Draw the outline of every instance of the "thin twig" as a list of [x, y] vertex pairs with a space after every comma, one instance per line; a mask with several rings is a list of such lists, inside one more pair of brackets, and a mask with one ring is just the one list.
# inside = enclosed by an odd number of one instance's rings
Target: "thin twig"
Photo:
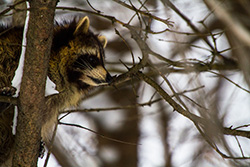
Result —
[[89, 131], [97, 135], [98, 136], [108, 140], [123, 144], [132, 145], [136, 146], [139, 145], [141, 144], [139, 144], [128, 142], [122, 141], [117, 139], [111, 138], [101, 134], [95, 131], [90, 129], [77, 124], [73, 124], [69, 123], [60, 122], [57, 124], [62, 125], [64, 125], [76, 127]]
[[[200, 127], [200, 125], [209, 125], [213, 123], [212, 121], [205, 120], [205, 119], [198, 116], [187, 111], [181, 106], [172, 99], [171, 96], [166, 93], [157, 83], [147, 76], [140, 72], [138, 72], [137, 76], [141, 79], [143, 80], [155, 89], [164, 99], [167, 102], [174, 108], [174, 110], [191, 120], [199, 131], [200, 133], [210, 146], [224, 158], [231, 159], [236, 159], [241, 160], [246, 159], [250, 159], [250, 157], [232, 157], [228, 156], [221, 152], [217, 146], [209, 139], [207, 138], [203, 132]], [[249, 138], [250, 138], [250, 132], [246, 131], [233, 130], [228, 128], [223, 128], [223, 133], [229, 135], [234, 135], [238, 134], [239, 136], [243, 136]]]
[[48, 144], [47, 149], [48, 147], [48, 152], [45, 160], [44, 165], [43, 167], [47, 167], [48, 162], [51, 154], [51, 152], [55, 138], [58, 126], [58, 122], [57, 122], [54, 127], [53, 134], [51, 140], [52, 141]]
[[157, 98], [159, 99], [152, 100], [148, 102], [144, 103], [137, 103], [133, 105], [129, 105], [117, 107], [100, 108], [98, 108], [84, 109], [70, 110], [66, 110], [60, 113], [65, 113], [80, 112], [93, 112], [108, 111], [116, 110], [129, 109], [139, 107], [150, 106], [155, 103], [162, 100], [162, 98]]
[[225, 79], [236, 86], [237, 87], [248, 93], [250, 93], [250, 90], [248, 90], [244, 88], [238, 84], [231, 80], [227, 77], [219, 73], [217, 73], [213, 71], [207, 71], [214, 74]]
[[90, 0], [86, 0], [87, 4], [89, 5], [91, 9], [98, 13], [100, 13], [102, 12], [98, 10], [93, 7], [89, 1]]
[[116, 34], [120, 37], [125, 44], [129, 50], [131, 54], [132, 58], [133, 66], [135, 64], [135, 60], [133, 52], [131, 48], [124, 38], [123, 37], [116, 28], [115, 30]]
[[237, 137], [238, 136], [234, 136], [240, 149], [240, 150], [242, 157], [245, 157], [243, 150], [239, 141]]
[[0, 11], [0, 16], [5, 14], [14, 9], [15, 9], [15, 6], [19, 5], [26, 2], [28, 0], [23, 0], [21, 1], [14, 3], [16, 4], [11, 5], [6, 9], [1, 12]]
[[[165, 0], [166, 3], [168, 7], [169, 7], [179, 15], [191, 28], [197, 35], [202, 34], [198, 28], [192, 23], [190, 19], [186, 16], [171, 2], [169, 1], [171, 0]], [[209, 41], [206, 36], [200, 36], [200, 38], [204, 40], [209, 47], [213, 50], [214, 50], [214, 49], [212, 45]]]
[[139, 10], [138, 10], [134, 7], [129, 5], [124, 2], [117, 0], [112, 0], [115, 2], [127, 8], [137, 12], [144, 15], [154, 19], [163, 23], [170, 27], [173, 27], [173, 22], [168, 20], [170, 19], [169, 18], [167, 19], [162, 19], [158, 17], [153, 15], [150, 13]]

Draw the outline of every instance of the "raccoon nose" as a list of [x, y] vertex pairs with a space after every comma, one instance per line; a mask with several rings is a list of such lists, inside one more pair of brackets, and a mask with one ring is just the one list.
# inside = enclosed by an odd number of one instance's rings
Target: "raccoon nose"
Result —
[[107, 73], [105, 81], [110, 84], [111, 83], [113, 78], [112, 77], [109, 73]]

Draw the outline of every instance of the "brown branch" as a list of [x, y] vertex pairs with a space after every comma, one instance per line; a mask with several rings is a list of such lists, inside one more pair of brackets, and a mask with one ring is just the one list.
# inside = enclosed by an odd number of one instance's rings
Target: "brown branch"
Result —
[[237, 142], [238, 146], [240, 149], [240, 150], [242, 157], [245, 157], [244, 152], [240, 143], [236, 135], [235, 138]]
[[[203, 63], [185, 62], [187, 63], [182, 62], [178, 62], [173, 64], [177, 64], [177, 66], [167, 63], [152, 63], [153, 66], [157, 67], [159, 71], [160, 71], [164, 74], [169, 73], [167, 74], [173, 73], [177, 73], [186, 74], [196, 72], [209, 72], [212, 70], [218, 71], [222, 71], [233, 70], [238, 71], [240, 70], [237, 64], [229, 64], [219, 63], [209, 64]], [[125, 73], [126, 71], [113, 68], [115, 69], [108, 69], [111, 71], [118, 73]], [[150, 71], [146, 73], [149, 76], [154, 76], [158, 74], [154, 71]], [[117, 65], [121, 63], [115, 62], [107, 62], [106, 64]], [[125, 62], [124, 64], [133, 66], [133, 64], [128, 62]], [[168, 67], [170, 66], [175, 66], [173, 67]]]
[[91, 14], [103, 17], [109, 20], [113, 23], [117, 23], [123, 25], [124, 25], [126, 24], [121, 21], [117, 19], [113, 16], [107, 15], [102, 14], [98, 12], [95, 12], [87, 10], [74, 7], [56, 7], [56, 9], [63, 10], [73, 11], [78, 12], [82, 12]]
[[[162, 98], [157, 98], [159, 99], [152, 100], [152, 98], [149, 98], [151, 99], [147, 102], [143, 103], [137, 103], [133, 105], [129, 105], [117, 107], [99, 108], [82, 109], [71, 110], [67, 110], [60, 112], [60, 114], [65, 113], [82, 112], [93, 112], [108, 111], [115, 110], [130, 109], [139, 107], [150, 106], [153, 104], [158, 102], [162, 100]], [[186, 90], [182, 92], [176, 93], [177, 95], [186, 96], [183, 94], [196, 91], [202, 88], [204, 88], [204, 86], [200, 86], [202, 87], [193, 88], [195, 89]], [[171, 95], [171, 97], [174, 97], [174, 95]]]
[[[164, 5], [166, 3], [168, 7], [169, 7], [179, 15], [191, 28], [196, 34], [197, 32], [197, 35], [202, 34], [200, 30], [191, 22], [189, 18], [182, 13], [172, 2], [169, 1], [171, 0], [165, 0], [164, 3], [165, 1]], [[206, 36], [202, 35], [199, 37], [204, 40], [211, 49], [214, 50], [214, 48], [207, 38]]]
[[170, 27], [173, 27], [173, 22], [168, 20], [170, 19], [169, 18], [167, 19], [163, 19], [153, 15], [151, 13], [142, 11], [137, 9], [133, 6], [131, 6], [127, 4], [124, 2], [117, 0], [112, 0], [115, 2], [123, 6], [136, 12], [146, 16], [154, 19], [155, 20], [159, 21], [165, 24]]
[[60, 112], [61, 114], [64, 113], [81, 112], [93, 112], [108, 111], [115, 110], [130, 109], [139, 107], [150, 106], [153, 104], [162, 100], [162, 98], [157, 98], [159, 99], [152, 100], [148, 102], [142, 103], [138, 103], [134, 105], [129, 105], [117, 107], [99, 108], [82, 109], [72, 110], [67, 110]]
[[227, 26], [237, 38], [248, 46], [250, 46], [250, 34], [248, 29], [243, 25], [242, 24], [238, 19], [235, 19], [233, 13], [231, 13], [228, 9], [228, 11], [219, 4], [220, 3], [214, 0], [205, 0], [204, 2], [211, 8], [212, 8], [214, 13], [221, 21], [227, 25]]
[[128, 142], [127, 142], [116, 139], [108, 137], [95, 131], [90, 129], [77, 124], [73, 124], [69, 123], [60, 122], [57, 124], [62, 125], [64, 125], [71, 126], [83, 129], [91, 132], [105, 139], [113, 141], [118, 143], [130, 145], [134, 145], [136, 146], [139, 144]]
[[131, 48], [124, 38], [116, 28], [115, 30], [116, 34], [120, 37], [126, 46], [129, 50], [132, 57], [132, 60], [134, 66], [135, 64], [135, 60], [133, 52]]
[[[15, 9], [15, 6], [19, 5], [26, 2], [28, 0], [24, 0], [20, 1], [12, 5], [11, 5], [6, 9], [1, 12], [0, 11], [0, 16], [4, 15], [5, 14], [14, 9]], [[22, 11], [24, 11], [23, 9]]]
[[45, 160], [44, 165], [43, 167], [47, 167], [50, 155], [51, 155], [51, 153], [55, 139], [58, 126], [58, 122], [57, 122], [54, 128], [50, 143], [45, 143], [47, 144], [48, 152]]
[[[157, 98], [159, 99], [152, 100], [152, 98], [149, 98], [151, 99], [147, 102], [143, 103], [137, 103], [133, 105], [129, 105], [117, 107], [99, 108], [82, 109], [71, 110], [67, 110], [60, 112], [60, 114], [65, 113], [82, 112], [95, 112], [106, 111], [117, 110], [128, 109], [140, 107], [149, 106], [162, 100], [162, 98]], [[186, 96], [183, 94], [196, 91], [202, 88], [204, 88], [204, 86], [200, 86], [202, 87], [193, 88], [195, 89], [186, 90], [182, 92], [178, 93], [176, 93], [177, 95]], [[174, 95], [170, 96], [173, 97], [174, 97]]]
[[129, 71], [121, 75], [114, 79], [114, 81], [112, 85], [116, 85], [121, 83], [127, 80], [133, 76], [142, 68], [146, 66], [149, 54], [148, 56], [148, 54], [150, 49], [149, 48], [145, 41], [142, 40], [138, 32], [137, 34], [136, 28], [130, 25], [126, 24], [122, 25], [127, 28], [130, 32], [133, 39], [134, 39], [141, 50], [142, 52], [142, 58], [139, 63], [134, 65]]
[[218, 147], [210, 138], [205, 132], [203, 132], [199, 125], [195, 123], [195, 125], [197, 129], [208, 144], [222, 157], [226, 159], [230, 159], [241, 160], [250, 159], [250, 157], [237, 157], [229, 156], [223, 153]]
[[[157, 83], [150, 78], [144, 74], [140, 72], [138, 72], [137, 76], [142, 80], [143, 80], [148, 84], [154, 88], [162, 97], [165, 101], [169, 103], [174, 109], [176, 111], [182, 115], [186, 117], [191, 120], [204, 138], [212, 148], [214, 148], [216, 152], [218, 152], [222, 157], [230, 159], [249, 159], [250, 157], [231, 157], [226, 155], [220, 151], [216, 145], [212, 143], [210, 139], [206, 137], [206, 136], [201, 129], [200, 126], [206, 125], [208, 126], [212, 124], [214, 124], [212, 120], [207, 120], [203, 118], [191, 113], [186, 110], [180, 105], [172, 99], [172, 97], [165, 92]], [[249, 131], [235, 130], [228, 128], [223, 128], [222, 133], [227, 135], [240, 136], [245, 137], [250, 139], [250, 133]]]
[[234, 136], [238, 136], [245, 137], [249, 139], [250, 139], [250, 131], [239, 130], [228, 128], [224, 128], [223, 131], [224, 134]]
[[157, 83], [147, 76], [140, 72], [138, 72], [137, 75], [140, 79], [144, 81], [155, 89], [162, 97], [167, 102], [174, 108], [174, 110], [178, 112], [184, 116], [192, 120], [193, 122], [196, 118], [198, 120], [201, 118], [187, 111], [180, 105], [173, 100], [171, 96], [164, 91]]
[[246, 124], [244, 125], [238, 126], [232, 129], [236, 130], [241, 128], [245, 128], [250, 126], [250, 124]]
[[100, 13], [102, 12], [98, 10], [93, 7], [89, 1], [90, 0], [86, 0], [87, 3], [91, 9], [98, 13]]
[[[163, 61], [169, 64], [170, 65], [178, 67], [184, 67], [186, 66], [186, 62], [184, 63], [182, 63], [168, 59], [157, 53], [151, 50], [146, 43], [142, 40], [139, 40], [142, 38], [137, 34], [136, 30], [143, 31], [147, 32], [146, 31], [150, 33], [150, 31], [135, 27], [125, 23], [117, 19], [113, 16], [108, 15], [104, 15], [98, 12], [95, 12], [78, 8], [66, 7], [57, 7], [56, 9], [66, 10], [82, 12], [88, 13], [100, 16], [105, 18], [109, 20], [113, 23], [117, 23], [120, 24], [125, 27], [129, 30], [132, 36], [137, 43], [140, 49], [145, 51], [141, 52], [145, 55], [146, 55], [150, 54]], [[198, 68], [198, 71], [205, 71], [212, 68], [217, 68], [218, 66], [218, 64], [210, 64], [202, 65], [193, 63], [194, 68]], [[141, 66], [145, 66], [146, 63], [143, 60], [140, 65], [133, 67], [133, 70], [130, 70], [132, 71], [123, 75], [126, 76], [130, 75], [134, 71], [139, 71], [137, 70], [143, 67]], [[196, 33], [200, 36], [206, 40], [207, 40], [206, 35], [203, 34], [199, 32], [200, 33], [197, 33], [198, 29], [192, 24], [194, 27]], [[233, 69], [237, 68], [237, 65], [230, 65], [229, 69]], [[210, 45], [212, 50], [214, 50], [213, 46], [208, 41], [208, 45]], [[120, 80], [122, 77], [124, 80], [124, 77], [120, 76], [118, 80]], [[186, 20], [190, 22], [188, 19]], [[184, 18], [186, 17], [184, 16], [183, 16]], [[185, 68], [184, 72], [186, 70]], [[216, 52], [218, 51], [213, 51]]]
[[219, 73], [218, 73], [211, 71], [207, 71], [209, 72], [223, 78], [231, 83], [240, 89], [241, 89], [246, 92], [249, 93], [250, 93], [250, 90], [249, 90], [245, 88], [244, 88], [238, 84], [231, 80], [227, 77]]

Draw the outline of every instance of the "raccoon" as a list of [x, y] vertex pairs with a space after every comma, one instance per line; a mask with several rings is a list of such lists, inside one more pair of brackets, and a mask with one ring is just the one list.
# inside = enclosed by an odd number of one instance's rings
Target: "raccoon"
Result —
[[[48, 76], [56, 85], [56, 90], [60, 93], [46, 97], [46, 105], [47, 109], [44, 118], [45, 122], [42, 128], [42, 140], [49, 141], [50, 137], [50, 132], [55, 122], [56, 122], [59, 111], [71, 106], [77, 106], [83, 97], [85, 97], [91, 89], [98, 86], [110, 84], [112, 80], [111, 76], [104, 66], [104, 49], [107, 43], [106, 37], [96, 35], [89, 30], [89, 18], [86, 16], [78, 21], [75, 18], [71, 23], [56, 24], [54, 28], [54, 33], [49, 63]], [[13, 95], [15, 89], [11, 87], [11, 83], [18, 65], [19, 57], [21, 50], [23, 28], [19, 27], [5, 28], [0, 29], [0, 95]], [[0, 103], [0, 123], [0, 133], [3, 134], [6, 129], [6, 122], [4, 119], [7, 111], [6, 103]], [[10, 142], [5, 141], [0, 137], [0, 149], [6, 148], [5, 144]], [[0, 150], [0, 163], [1, 165], [1, 152]]]

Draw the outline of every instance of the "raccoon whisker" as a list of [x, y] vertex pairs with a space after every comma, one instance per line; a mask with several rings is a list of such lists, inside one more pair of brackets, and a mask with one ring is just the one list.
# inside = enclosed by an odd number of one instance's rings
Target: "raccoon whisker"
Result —
[[92, 78], [99, 78], [98, 74], [92, 70], [90, 70], [92, 69], [88, 70], [88, 74], [90, 74], [87, 76], [92, 76]]
[[95, 76], [93, 77], [98, 78], [104, 80], [106, 79], [99, 73], [94, 71], [90, 71], [88, 72], [92, 75], [90, 76]]
[[84, 63], [88, 69], [92, 70], [93, 69], [94, 69], [88, 62], [84, 62]]
[[78, 64], [77, 65], [81, 66], [79, 67], [85, 67], [83, 68], [88, 67], [86, 65], [81, 63], [78, 61], [74, 62]]
[[79, 65], [81, 67], [89, 69], [93, 69], [88, 63], [84, 62], [82, 63], [78, 61], [76, 61], [77, 65]]

